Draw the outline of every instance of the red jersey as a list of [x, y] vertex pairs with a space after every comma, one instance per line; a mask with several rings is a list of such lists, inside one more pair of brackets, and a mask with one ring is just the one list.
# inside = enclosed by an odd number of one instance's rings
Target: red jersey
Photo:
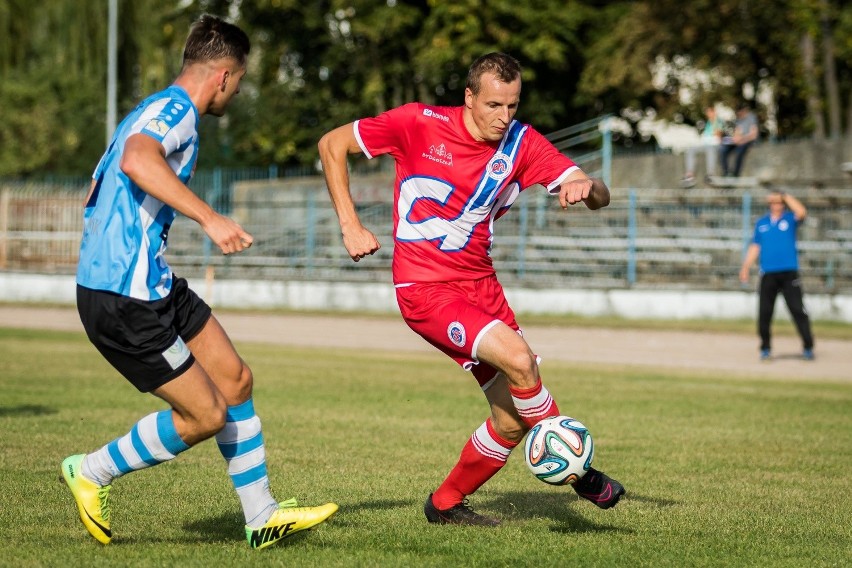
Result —
[[368, 159], [388, 152], [396, 161], [396, 174], [394, 200], [394, 249], [392, 271], [395, 284], [479, 279], [495, 273], [489, 252], [493, 236], [493, 221], [507, 211], [523, 189], [538, 183], [556, 192], [559, 184], [578, 167], [530, 126], [513, 121], [499, 142], [482, 142], [474, 139], [463, 123], [463, 107], [435, 107], [413, 102], [354, 123], [355, 137]]

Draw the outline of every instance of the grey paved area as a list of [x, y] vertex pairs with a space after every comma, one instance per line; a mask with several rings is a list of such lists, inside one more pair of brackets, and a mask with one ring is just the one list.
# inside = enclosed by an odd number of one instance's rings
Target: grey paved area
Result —
[[[798, 359], [801, 348], [796, 337], [778, 337], [774, 342], [775, 360], [761, 363], [757, 356], [757, 339], [754, 335], [602, 328], [525, 326], [525, 336], [532, 347], [543, 359], [543, 371], [549, 361], [621, 365], [658, 366], [716, 373], [726, 376], [852, 381], [852, 342], [817, 338], [817, 361], [807, 362]], [[218, 318], [234, 341], [259, 342], [298, 346], [413, 352], [437, 352], [416, 335], [398, 318], [361, 318], [344, 315], [336, 316], [216, 312]], [[0, 306], [0, 327], [12, 327], [83, 331], [74, 307], [51, 308], [22, 306]]]

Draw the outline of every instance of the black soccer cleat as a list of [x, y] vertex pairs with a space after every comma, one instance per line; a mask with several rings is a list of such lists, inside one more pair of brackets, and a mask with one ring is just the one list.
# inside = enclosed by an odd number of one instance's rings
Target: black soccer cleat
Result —
[[424, 504], [424, 512], [427, 519], [430, 523], [496, 527], [502, 524], [500, 520], [476, 513], [469, 507], [467, 499], [449, 509], [443, 510], [437, 509], [433, 503], [431, 493]]
[[607, 509], [615, 506], [619, 501], [621, 496], [625, 494], [625, 489], [620, 483], [594, 468], [590, 468], [583, 478], [575, 482], [572, 486], [577, 494], [581, 497], [590, 501], [600, 508]]

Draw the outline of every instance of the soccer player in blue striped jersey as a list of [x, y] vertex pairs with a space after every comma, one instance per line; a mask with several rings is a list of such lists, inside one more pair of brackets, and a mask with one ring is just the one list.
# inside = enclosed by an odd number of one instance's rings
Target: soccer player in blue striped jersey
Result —
[[220, 117], [239, 90], [250, 48], [249, 38], [240, 28], [212, 15], [203, 15], [192, 25], [184, 50], [182, 71], [171, 86], [145, 99], [122, 121], [94, 173], [84, 210], [84, 229], [76, 278], [78, 310], [88, 337], [104, 357], [141, 392], [149, 392], [167, 402], [171, 409], [146, 415], [125, 434], [89, 453], [72, 455], [62, 462], [62, 477], [73, 494], [82, 521], [93, 537], [105, 545], [112, 540], [109, 495], [113, 480], [128, 473], [169, 461], [199, 442], [215, 436], [244, 511], [246, 536], [251, 548], [263, 548], [328, 519], [338, 508], [333, 502], [317, 507], [298, 507], [293, 499], [278, 504], [270, 492], [260, 418], [255, 414], [252, 396], [253, 376], [206, 303], [173, 273], [164, 257], [169, 229], [178, 212], [198, 223], [223, 254], [239, 253], [252, 245], [252, 236], [233, 220], [217, 213], [186, 186], [194, 171], [198, 153], [198, 120], [204, 113]]

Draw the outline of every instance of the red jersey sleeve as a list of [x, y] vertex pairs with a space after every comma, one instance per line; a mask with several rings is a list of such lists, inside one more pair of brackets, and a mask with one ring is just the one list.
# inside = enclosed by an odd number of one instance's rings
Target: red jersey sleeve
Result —
[[360, 119], [354, 123], [354, 132], [359, 145], [364, 154], [370, 159], [380, 155], [389, 153], [396, 158], [402, 157], [409, 145], [409, 136], [418, 115], [418, 103], [410, 103], [405, 105], [386, 111], [375, 117]]
[[525, 143], [525, 157], [523, 169], [517, 179], [522, 189], [537, 184], [545, 186], [549, 193], [558, 193], [559, 184], [569, 175], [580, 168], [573, 161], [558, 150], [542, 135], [532, 127], [528, 127]]

